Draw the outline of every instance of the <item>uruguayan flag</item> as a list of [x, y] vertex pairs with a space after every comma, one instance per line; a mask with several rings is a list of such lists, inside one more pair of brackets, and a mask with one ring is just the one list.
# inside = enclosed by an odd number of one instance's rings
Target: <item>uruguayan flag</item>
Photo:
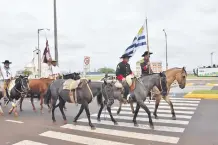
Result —
[[131, 45], [126, 49], [124, 53], [127, 54], [127, 55], [132, 57], [138, 48], [140, 48], [140, 46], [146, 45], [146, 41], [145, 28], [145, 22], [144, 24], [140, 29], [138, 33], [135, 37]]

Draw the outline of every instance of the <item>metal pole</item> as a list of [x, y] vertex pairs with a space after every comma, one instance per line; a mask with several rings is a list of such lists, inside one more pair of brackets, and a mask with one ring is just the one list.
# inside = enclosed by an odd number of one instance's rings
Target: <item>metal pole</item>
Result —
[[211, 68], [213, 65], [213, 53], [215, 52], [211, 52]]
[[38, 76], [40, 79], [41, 75], [41, 54], [39, 46], [39, 33], [41, 29], [38, 29]]
[[164, 34], [165, 32], [165, 36], [166, 48], [166, 71], [168, 68], [168, 56], [167, 43], [167, 35], [165, 31], [165, 29], [163, 29]]
[[59, 66], [58, 55], [58, 51], [57, 36], [57, 22], [56, 7], [56, 0], [54, 0], [54, 41], [55, 55], [55, 59], [57, 62], [57, 66]]

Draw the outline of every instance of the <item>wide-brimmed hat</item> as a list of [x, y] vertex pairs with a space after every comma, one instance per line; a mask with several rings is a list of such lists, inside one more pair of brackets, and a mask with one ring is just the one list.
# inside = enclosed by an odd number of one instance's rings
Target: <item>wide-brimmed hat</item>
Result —
[[124, 54], [119, 58], [124, 58], [122, 59], [127, 58], [128, 58], [132, 57], [126, 54]]
[[53, 60], [50, 62], [57, 62], [57, 60]]
[[[146, 55], [148, 55], [148, 50], [147, 52], [146, 50], [142, 56], [143, 57]], [[150, 55], [154, 53], [150, 52], [149, 52]]]
[[6, 64], [10, 64], [13, 63], [8, 60], [5, 60], [5, 61], [1, 63]]

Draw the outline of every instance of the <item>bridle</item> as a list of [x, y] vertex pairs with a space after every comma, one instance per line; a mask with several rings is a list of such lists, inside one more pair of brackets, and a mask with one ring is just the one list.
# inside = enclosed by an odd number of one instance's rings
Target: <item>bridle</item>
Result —
[[[20, 83], [21, 87], [21, 90], [18, 90], [15, 86], [15, 90], [19, 93], [20, 93], [21, 96], [25, 96], [27, 92], [26, 91], [25, 92], [26, 88], [24, 85], [23, 79], [26, 79], [24, 78], [19, 77], [19, 82], [16, 83]], [[27, 82], [27, 88], [29, 91], [29, 85]]]

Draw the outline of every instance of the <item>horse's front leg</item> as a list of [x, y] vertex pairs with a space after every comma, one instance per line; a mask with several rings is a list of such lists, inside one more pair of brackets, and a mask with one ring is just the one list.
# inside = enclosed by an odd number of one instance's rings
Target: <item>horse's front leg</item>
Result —
[[113, 105], [114, 101], [114, 99], [109, 99], [108, 103], [107, 104], [107, 109], [112, 121], [113, 121], [115, 126], [116, 125], [118, 124], [116, 120], [114, 119], [112, 114], [111, 111], [111, 106]]
[[40, 109], [41, 113], [45, 113], [43, 111], [43, 96], [44, 96], [42, 92], [40, 95], [40, 104], [41, 108]]
[[84, 109], [84, 105], [81, 105], [80, 109], [78, 113], [74, 119], [73, 121], [74, 125], [77, 121], [79, 117], [83, 111]]
[[85, 109], [86, 113], [89, 123], [89, 124], [91, 128], [91, 129], [95, 129], [95, 127], [92, 123], [91, 121], [89, 107], [88, 108], [88, 103], [89, 102], [85, 101], [81, 104], [83, 104]]
[[105, 107], [106, 101], [106, 100], [99, 105], [101, 105], [98, 113], [97, 120], [100, 121], [101, 121], [100, 117], [103, 109]]
[[169, 96], [166, 96], [162, 98], [170, 105], [171, 109], [172, 119], [175, 120], [176, 120], [176, 117], [173, 105], [169, 98]]
[[22, 112], [23, 111], [22, 107], [23, 99], [24, 101], [24, 96], [21, 96], [20, 103], [20, 111]]

